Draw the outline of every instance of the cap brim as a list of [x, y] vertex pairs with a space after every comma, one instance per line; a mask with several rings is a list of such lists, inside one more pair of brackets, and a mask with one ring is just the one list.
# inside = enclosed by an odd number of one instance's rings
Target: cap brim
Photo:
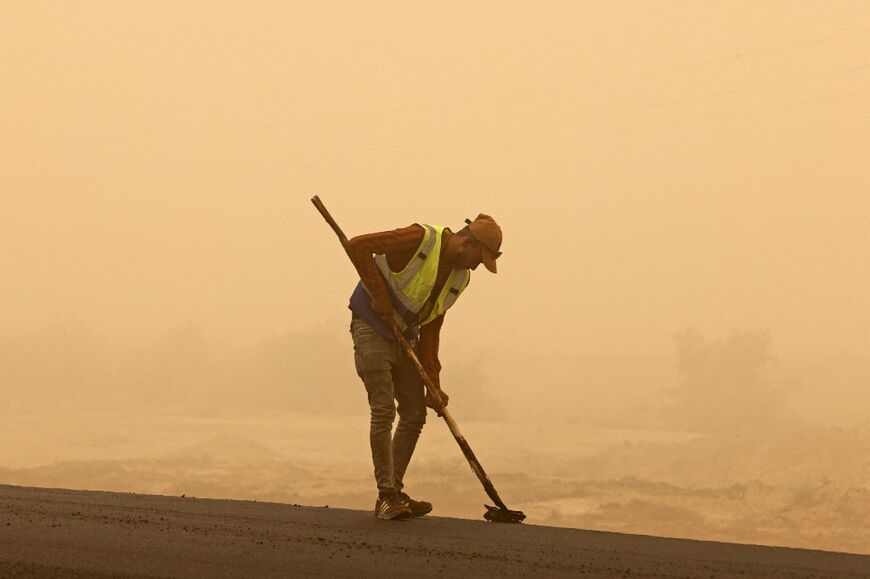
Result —
[[496, 259], [489, 249], [483, 246], [482, 255], [482, 261], [484, 265], [489, 271], [493, 273], [497, 273]]

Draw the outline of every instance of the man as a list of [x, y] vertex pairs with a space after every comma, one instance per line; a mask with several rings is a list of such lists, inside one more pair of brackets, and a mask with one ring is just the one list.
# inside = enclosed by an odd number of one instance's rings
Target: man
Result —
[[[494, 274], [502, 238], [501, 228], [490, 216], [481, 213], [474, 221], [466, 220], [467, 226], [455, 234], [447, 227], [416, 224], [395, 230], [356, 236], [348, 242], [348, 251], [361, 279], [350, 299], [352, 318], [350, 329], [353, 338], [356, 369], [365, 386], [371, 411], [370, 442], [378, 493], [374, 514], [380, 519], [391, 520], [422, 516], [433, 510], [430, 502], [413, 500], [404, 492], [403, 478], [426, 418], [426, 405], [440, 412], [441, 405], [427, 393], [417, 370], [395, 339], [393, 327], [402, 332], [414, 347], [422, 365], [435, 385], [445, 406], [449, 397], [440, 388], [439, 337], [445, 313], [468, 285], [471, 271], [482, 263]], [[397, 401], [399, 422], [393, 435], [392, 430]]]

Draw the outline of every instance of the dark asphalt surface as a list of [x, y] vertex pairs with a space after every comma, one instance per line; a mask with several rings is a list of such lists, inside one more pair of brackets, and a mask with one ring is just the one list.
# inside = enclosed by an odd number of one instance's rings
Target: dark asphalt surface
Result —
[[22, 487], [0, 485], [0, 577], [277, 577], [300, 576], [351, 577], [610, 577], [771, 578], [870, 578], [870, 556], [817, 551], [660, 538], [527, 525], [509, 525], [435, 517], [399, 522], [378, 521], [370, 512], [258, 502]]

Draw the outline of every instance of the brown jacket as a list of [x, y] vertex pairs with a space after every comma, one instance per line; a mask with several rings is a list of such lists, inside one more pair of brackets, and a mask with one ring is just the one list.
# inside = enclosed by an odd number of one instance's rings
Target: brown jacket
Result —
[[[389, 267], [394, 271], [401, 271], [415, 255], [424, 235], [424, 230], [422, 226], [414, 224], [407, 227], [382, 232], [359, 235], [349, 240], [348, 251], [361, 279], [372, 295], [374, 308], [378, 304], [391, 304], [390, 291], [387, 287], [374, 261], [374, 254], [385, 254]], [[438, 357], [440, 331], [445, 315], [441, 315], [428, 324], [421, 327], [418, 348], [418, 356], [422, 365], [435, 384], [440, 386], [439, 378], [441, 366]], [[442, 234], [442, 241], [438, 272], [433, 290], [433, 295], [438, 295], [453, 268], [451, 263], [445, 257], [447, 241], [453, 233], [446, 227]]]

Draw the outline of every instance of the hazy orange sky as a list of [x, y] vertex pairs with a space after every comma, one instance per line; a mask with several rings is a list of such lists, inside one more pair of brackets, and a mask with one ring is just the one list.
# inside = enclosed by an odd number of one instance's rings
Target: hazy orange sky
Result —
[[324, 323], [346, 333], [348, 297], [356, 276], [331, 232], [307, 200], [318, 193], [349, 235], [426, 221], [459, 228], [464, 218], [490, 212], [502, 225], [505, 237], [498, 275], [475, 271], [471, 289], [447, 318], [443, 335], [453, 346], [601, 354], [672, 355], [671, 333], [691, 325], [716, 336], [732, 328], [767, 328], [778, 354], [800, 356], [870, 351], [870, 2], [306, 2], [3, 2], [0, 32], [0, 331], [31, 332], [52, 325], [80, 324], [120, 340], [144, 340], [180, 323], [198, 325], [217, 343], [248, 344], [261, 336]]

